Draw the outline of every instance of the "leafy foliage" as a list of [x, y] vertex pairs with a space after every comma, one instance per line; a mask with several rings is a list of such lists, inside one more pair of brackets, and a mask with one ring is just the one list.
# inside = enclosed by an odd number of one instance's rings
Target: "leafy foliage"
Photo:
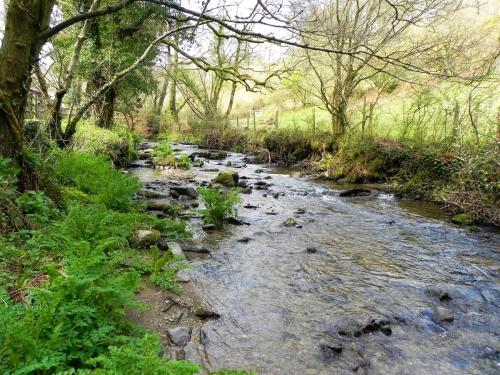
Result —
[[139, 306], [132, 297], [139, 286], [141, 274], [148, 273], [157, 277], [156, 284], [178, 291], [178, 286], [175, 282], [175, 271], [184, 265], [175, 261], [169, 253], [162, 256], [154, 252], [147, 259], [143, 267], [123, 267], [131, 251], [129, 241], [138, 229], [155, 228], [168, 237], [189, 236], [184, 223], [171, 219], [159, 219], [154, 216], [134, 210], [132, 198], [139, 186], [138, 181], [117, 172], [105, 158], [83, 153], [60, 153], [55, 168], [55, 179], [64, 184], [66, 212], [60, 211], [44, 193], [28, 191], [21, 195], [14, 190], [13, 170], [6, 161], [2, 166], [0, 177], [5, 197], [23, 215], [29, 224], [25, 229], [0, 238], [0, 353], [0, 373], [10, 374], [47, 373], [90, 374], [142, 373], [180, 375], [197, 373], [199, 366], [182, 361], [167, 361], [159, 356], [160, 348], [158, 338], [145, 334], [126, 318], [125, 311]]
[[215, 189], [207, 188], [198, 188], [198, 192], [206, 208], [200, 211], [205, 215], [204, 220], [207, 223], [216, 225], [218, 227], [222, 227], [227, 219], [235, 216], [236, 212], [235, 205], [239, 203], [241, 200], [239, 196], [239, 189], [232, 189], [226, 194], [222, 193]]
[[114, 168], [111, 163], [107, 161], [105, 156], [98, 156], [88, 153], [67, 153], [61, 155], [55, 166], [55, 176], [62, 185], [67, 186], [74, 186], [84, 193], [94, 195], [97, 202], [104, 203], [108, 208], [121, 211], [126, 211], [131, 209], [134, 205], [132, 195], [138, 191], [140, 184], [136, 178], [127, 176]]

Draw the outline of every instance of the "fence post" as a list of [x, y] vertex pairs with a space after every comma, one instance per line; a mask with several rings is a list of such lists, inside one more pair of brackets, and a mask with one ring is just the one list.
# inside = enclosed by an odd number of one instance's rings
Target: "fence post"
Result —
[[278, 129], [278, 125], [279, 117], [278, 118], [279, 114], [279, 112], [280, 111], [276, 110], [275, 119], [275, 128]]
[[239, 117], [236, 117], [236, 127], [239, 128]]
[[316, 122], [315, 109], [313, 106], [312, 111], [312, 129], [313, 135], [315, 135], [316, 127]]
[[256, 113], [257, 112], [253, 111], [253, 128], [255, 132], [256, 129]]
[[247, 121], [246, 128], [248, 131], [250, 124], [250, 115], [248, 112], [247, 117]]

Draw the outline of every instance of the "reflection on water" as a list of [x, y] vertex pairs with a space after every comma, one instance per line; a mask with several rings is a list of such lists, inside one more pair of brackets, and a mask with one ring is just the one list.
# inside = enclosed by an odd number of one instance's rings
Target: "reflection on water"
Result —
[[[208, 303], [221, 314], [221, 318], [207, 323], [203, 330], [204, 365], [211, 370], [226, 368], [252, 369], [264, 374], [498, 374], [500, 370], [500, 346], [498, 338], [500, 323], [500, 306], [498, 234], [487, 232], [472, 234], [440, 219], [446, 218], [435, 205], [422, 202], [400, 201], [380, 192], [368, 197], [339, 198], [339, 187], [328, 183], [311, 181], [281, 169], [277, 174], [274, 169], [256, 171], [263, 166], [252, 165], [239, 169], [225, 167], [225, 162], [207, 161], [205, 168], [229, 169], [249, 177], [248, 184], [271, 176], [269, 189], [242, 196], [243, 201], [238, 214], [252, 225], [230, 226], [222, 232], [208, 235], [199, 230], [199, 222], [192, 223], [197, 236], [211, 244], [216, 249], [211, 259], [197, 261], [199, 266], [190, 271], [193, 280]], [[197, 181], [208, 181], [216, 174], [193, 168]], [[157, 179], [149, 169], [133, 169], [143, 180]], [[294, 217], [299, 227], [286, 227], [281, 224], [289, 217]], [[232, 154], [228, 160], [241, 161], [242, 155]], [[236, 241], [243, 237], [252, 238], [247, 244]], [[244, 209], [245, 204], [255, 205], [258, 209]], [[296, 213], [299, 208], [305, 209], [305, 213]], [[276, 199], [274, 193], [285, 193]]]

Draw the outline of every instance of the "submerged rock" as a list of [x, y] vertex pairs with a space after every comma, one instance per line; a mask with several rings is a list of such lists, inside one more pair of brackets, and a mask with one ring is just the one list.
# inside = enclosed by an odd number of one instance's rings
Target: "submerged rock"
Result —
[[444, 307], [440, 306], [438, 306], [433, 310], [432, 314], [432, 318], [431, 318], [434, 323], [439, 323], [446, 322], [450, 323], [454, 321], [454, 316], [452, 312], [448, 309]]
[[318, 251], [317, 248], [313, 247], [307, 247], [306, 250], [306, 252], [312, 254], [317, 252]]
[[339, 195], [340, 197], [344, 197], [363, 196], [367, 196], [371, 195], [371, 191], [370, 190], [358, 188], [353, 188], [355, 189], [350, 189], [340, 192]]
[[175, 327], [177, 328], [168, 329], [167, 332], [170, 339], [175, 345], [182, 347], [186, 345], [190, 340], [191, 339], [192, 329], [189, 327]]
[[297, 221], [292, 217], [288, 217], [282, 224], [283, 226], [288, 227], [296, 226], [297, 225]]

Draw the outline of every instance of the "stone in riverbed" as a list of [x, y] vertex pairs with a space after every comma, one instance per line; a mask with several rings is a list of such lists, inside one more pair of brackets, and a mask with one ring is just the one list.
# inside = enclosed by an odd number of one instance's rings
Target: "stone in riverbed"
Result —
[[250, 237], [243, 237], [239, 239], [238, 238], [237, 242], [243, 243], [247, 243], [252, 240], [251, 239]]
[[167, 332], [169, 337], [172, 342], [176, 345], [182, 347], [186, 345], [190, 340], [191, 339], [192, 329], [189, 327], [174, 327], [176, 328], [168, 329]]
[[178, 197], [182, 195], [186, 196], [193, 199], [198, 197], [198, 193], [193, 187], [177, 186], [172, 186], [170, 189], [170, 193], [171, 195], [175, 195]]
[[217, 176], [212, 182], [217, 183], [225, 187], [236, 187], [239, 181], [239, 177], [238, 173], [234, 172], [220, 172]]
[[371, 191], [366, 189], [356, 188], [352, 189], [351, 189], [340, 192], [339, 195], [340, 197], [344, 197], [363, 196], [367, 196], [371, 195]]
[[185, 259], [186, 258], [182, 248], [181, 245], [175, 242], [167, 242], [168, 249], [171, 251], [172, 255], [177, 256], [183, 259]]
[[454, 321], [454, 316], [452, 312], [448, 309], [444, 307], [438, 306], [433, 310], [432, 315], [432, 321], [435, 323], [440, 323], [445, 322], [450, 323]]
[[317, 248], [313, 247], [307, 247], [306, 250], [306, 252], [312, 254], [317, 252], [318, 251]]
[[288, 227], [296, 226], [297, 225], [297, 221], [292, 217], [288, 217], [282, 224], [283, 226]]

